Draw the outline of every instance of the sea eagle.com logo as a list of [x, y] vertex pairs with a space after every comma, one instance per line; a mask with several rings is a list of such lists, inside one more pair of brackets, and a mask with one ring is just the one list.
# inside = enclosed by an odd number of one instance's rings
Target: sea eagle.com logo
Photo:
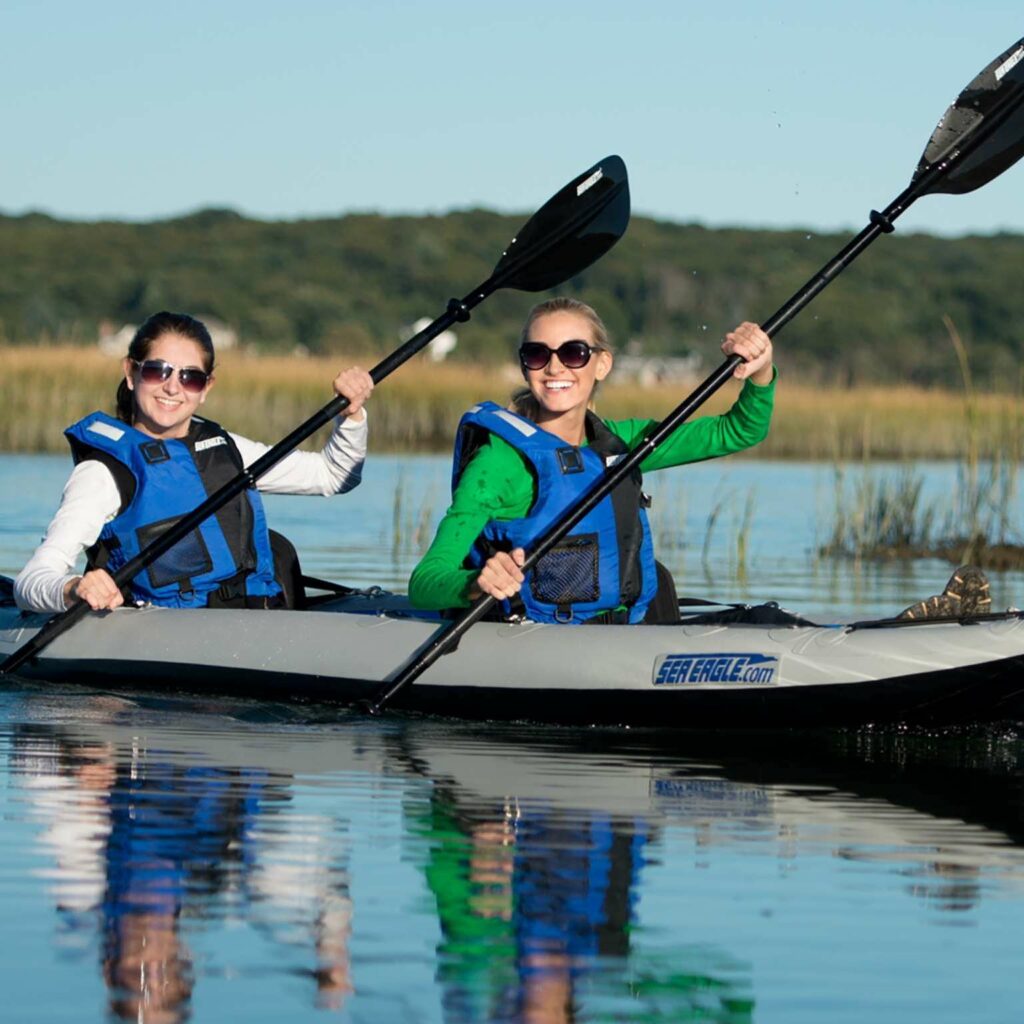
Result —
[[720, 684], [770, 684], [775, 683], [779, 667], [779, 656], [753, 653], [707, 653], [703, 654], [668, 654], [655, 664], [654, 685], [673, 685], [707, 683]]

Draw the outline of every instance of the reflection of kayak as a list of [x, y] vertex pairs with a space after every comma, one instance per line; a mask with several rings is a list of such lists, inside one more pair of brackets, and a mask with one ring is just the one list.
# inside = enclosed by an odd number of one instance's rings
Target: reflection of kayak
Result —
[[[934, 798], [892, 780], [893, 767], [879, 749], [873, 752], [879, 774], [888, 775], [890, 783], [867, 795], [860, 791], [871, 760], [836, 758], [813, 746], [788, 761], [773, 762], [772, 753], [747, 747], [742, 755], [729, 755], [730, 744], [719, 737], [684, 748], [690, 756], [679, 757], [677, 743], [616, 743], [612, 738], [568, 741], [534, 735], [525, 740], [481, 731], [476, 737], [440, 733], [434, 741], [424, 730], [409, 730], [408, 752], [420, 773], [450, 790], [473, 814], [513, 799], [517, 813], [538, 808], [579, 815], [589, 810], [623, 817], [637, 814], [658, 829], [683, 828], [700, 832], [702, 850], [752, 841], [771, 841], [788, 857], [825, 850], [836, 857], [917, 865], [923, 860], [933, 869], [998, 870], [1004, 880], [1024, 888], [1024, 852], [1000, 829], [966, 822], [953, 807], [934, 808]], [[981, 772], [977, 785], [992, 785], [996, 778]], [[700, 757], [700, 747], [717, 748], [718, 756]], [[934, 765], [921, 765], [916, 768], [926, 778], [934, 772]], [[1004, 817], [1020, 817], [1014, 807]], [[903, 762], [914, 758], [904, 750]], [[928, 808], [914, 806], [919, 798]]]
[[[599, 730], [564, 730], [419, 721], [380, 722], [354, 715], [325, 724], [299, 712], [263, 723], [229, 717], [239, 706], [220, 703], [197, 713], [191, 704], [146, 698], [125, 701], [105, 695], [84, 695], [78, 704], [62, 700], [47, 709], [35, 732], [56, 736], [70, 749], [109, 750], [114, 757], [152, 757], [167, 765], [185, 768], [199, 764], [229, 770], [259, 769], [275, 779], [310, 779], [341, 774], [359, 778], [417, 780], [447, 795], [467, 822], [548, 813], [582, 821], [595, 815], [642, 820], [652, 829], [687, 828], [701, 830], [703, 848], [772, 839], [789, 854], [827, 850], [837, 856], [870, 856], [897, 862], [919, 859], [927, 851], [929, 862], [1000, 870], [1024, 883], [1024, 854], [1013, 838], [1021, 833], [1017, 778], [986, 740], [987, 755], [978, 766], [944, 766], [933, 741], [914, 744], [901, 734], [810, 734], [784, 747], [748, 736], [731, 743], [723, 737], [696, 735], [685, 739], [631, 736]], [[40, 708], [33, 686], [22, 693], [27, 715]], [[990, 796], [999, 813], [984, 823], [976, 818]]]
[[[1019, 612], [975, 622], [867, 623], [827, 626], [683, 623], [677, 626], [562, 626], [482, 622], [472, 627], [455, 652], [442, 658], [396, 699], [395, 707], [469, 718], [514, 718], [556, 722], [646, 725], [667, 728], [849, 724], [876, 721], [989, 721], [1024, 717], [1024, 623]], [[55, 681], [82, 681], [268, 698], [352, 702], [371, 696], [378, 684], [393, 675], [441, 628], [437, 620], [413, 615], [402, 597], [359, 595], [334, 599], [308, 611], [175, 610], [151, 607], [90, 616], [54, 642], [20, 674]], [[0, 608], [0, 658], [9, 655], [34, 635], [47, 618], [22, 614], [9, 604]]]

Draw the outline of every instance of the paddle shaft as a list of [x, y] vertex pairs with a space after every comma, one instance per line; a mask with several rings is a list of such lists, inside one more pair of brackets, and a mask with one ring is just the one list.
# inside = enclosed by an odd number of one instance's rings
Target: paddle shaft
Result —
[[[870, 223], [792, 297], [760, 326], [772, 338], [880, 235], [894, 231], [893, 223], [911, 204], [947, 173], [956, 162], [983, 142], [1003, 121], [990, 115], [964, 144], [951, 150], [921, 174], [881, 212], [871, 210]], [[524, 572], [529, 571], [662, 443], [732, 376], [742, 357], [733, 354], [710, 375], [646, 437], [644, 441], [613, 467], [560, 520], [541, 535], [530, 549], [522, 567]], [[483, 595], [466, 611], [436, 636], [391, 679], [382, 684], [375, 696], [363, 706], [370, 714], [378, 714], [386, 704], [445, 654], [452, 650], [470, 627], [482, 619], [498, 601], [491, 595]]]

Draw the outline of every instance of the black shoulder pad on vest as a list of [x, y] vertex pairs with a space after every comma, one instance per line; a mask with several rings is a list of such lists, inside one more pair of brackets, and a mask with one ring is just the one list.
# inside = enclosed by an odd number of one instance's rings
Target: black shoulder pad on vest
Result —
[[227, 431], [216, 423], [198, 416], [193, 415], [188, 434], [185, 439], [195, 457], [197, 444], [218, 437], [224, 437], [224, 445], [238, 471], [244, 470], [244, 464], [240, 453]]
[[623, 440], [611, 432], [599, 417], [591, 411], [586, 411], [585, 428], [590, 447], [604, 457], [623, 454], [629, 451], [628, 447]]
[[71, 448], [73, 460], [76, 465], [89, 460], [100, 462], [108, 469], [113, 477], [119, 492], [121, 502], [119, 512], [123, 512], [128, 506], [134, 497], [136, 486], [133, 474], [122, 462], [106, 453], [84, 444], [70, 434], [67, 438]]
[[461, 445], [460, 450], [460, 463], [454, 476], [459, 479], [474, 456], [486, 442], [490, 435], [488, 430], [476, 425], [460, 425], [458, 441]]

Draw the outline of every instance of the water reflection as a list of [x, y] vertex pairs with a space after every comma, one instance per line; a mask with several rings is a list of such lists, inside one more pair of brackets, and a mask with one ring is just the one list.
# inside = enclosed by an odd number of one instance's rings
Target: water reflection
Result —
[[[9, 769], [46, 859], [43, 875], [60, 922], [57, 945], [90, 962], [106, 988], [106, 1012], [116, 1019], [165, 1024], [187, 1020], [199, 998], [236, 1014], [258, 1005], [268, 978], [289, 1017], [329, 1010], [368, 1018], [545, 1024], [615, 1019], [747, 1022], [781, 1001], [765, 951], [772, 942], [793, 948], [791, 982], [816, 985], [810, 958], [836, 936], [850, 893], [881, 892], [887, 914], [899, 914], [899, 899], [927, 910], [931, 924], [973, 924], [992, 901], [1021, 900], [1024, 869], [1020, 742], [1015, 734], [917, 737], [871, 732], [752, 738], [728, 748], [721, 736], [658, 738], [556, 729], [490, 728], [424, 721], [315, 720], [294, 709], [279, 709], [280, 721], [227, 718], [227, 704], [194, 714], [186, 704], [78, 698], [77, 714], [24, 719], [11, 729]], [[821, 919], [803, 918], [799, 934], [783, 923], [800, 889], [823, 876]], [[853, 979], [868, 962], [853, 938], [836, 957]], [[409, 1018], [387, 1002], [396, 987], [419, 1009]], [[724, 928], [736, 905], [742, 928]], [[16, 934], [10, 922], [1, 931], [8, 947]], [[894, 977], [908, 968], [895, 956]]]
[[443, 937], [438, 946], [438, 975], [448, 1022], [523, 1020], [535, 1024], [559, 1024], [577, 1019], [577, 1009], [598, 975], [629, 992], [624, 976], [630, 951], [630, 932], [650, 825], [643, 818], [574, 813], [521, 805], [514, 796], [490, 805], [461, 800], [458, 788], [447, 780], [437, 780], [428, 806], [410, 810], [410, 830], [424, 839], [429, 850], [422, 870], [434, 899]]
[[33, 811], [47, 822], [39, 838], [57, 863], [52, 890], [64, 923], [80, 931], [92, 917], [99, 935], [100, 967], [113, 1017], [152, 1024], [169, 1024], [189, 1018], [195, 978], [194, 959], [182, 934], [182, 920], [205, 920], [239, 913], [283, 944], [301, 944], [312, 950], [307, 974], [315, 984], [317, 1006], [338, 1009], [352, 989], [348, 950], [351, 915], [343, 822], [322, 822], [313, 817], [291, 818], [281, 812], [290, 801], [290, 775], [257, 767], [182, 763], [180, 752], [149, 747], [140, 735], [127, 743], [81, 736], [70, 729], [27, 726], [15, 730], [12, 769], [36, 797]]
[[315, 951], [311, 966], [302, 972], [312, 978], [316, 987], [316, 1006], [325, 1009], [340, 1009], [354, 989], [349, 948], [353, 917], [350, 885], [348, 820], [342, 816], [284, 813], [284, 806], [264, 807], [251, 832], [249, 868], [242, 881], [251, 920], [272, 942]]

